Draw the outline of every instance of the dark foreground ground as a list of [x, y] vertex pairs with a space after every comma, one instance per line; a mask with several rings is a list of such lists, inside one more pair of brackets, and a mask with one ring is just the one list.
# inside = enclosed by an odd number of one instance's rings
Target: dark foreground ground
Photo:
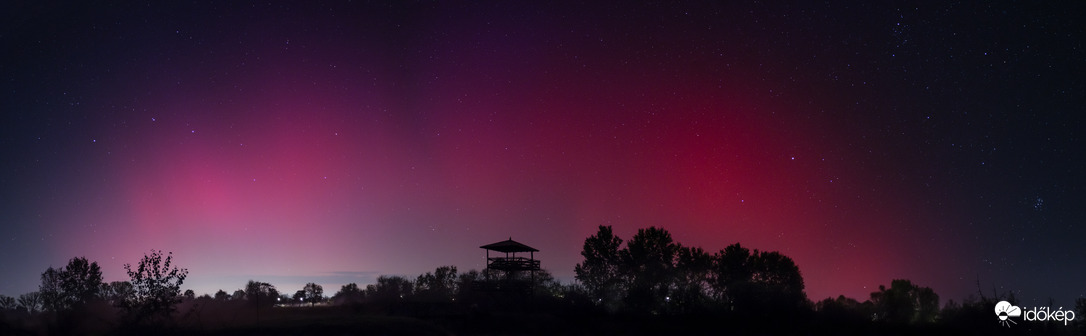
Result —
[[258, 309], [241, 305], [221, 305], [191, 306], [179, 311], [168, 321], [135, 324], [120, 318], [120, 312], [110, 307], [95, 307], [63, 314], [5, 315], [0, 322], [0, 335], [1035, 335], [1080, 335], [1083, 330], [1076, 326], [1048, 325], [1015, 325], [1010, 328], [999, 326], [994, 316], [978, 316], [953, 323], [940, 323], [921, 325], [892, 325], [811, 313], [787, 316], [762, 315], [741, 317], [724, 314], [710, 314], [675, 316], [610, 314], [592, 311], [512, 309], [483, 310], [453, 305], [434, 305], [418, 304], [377, 310], [365, 306], [269, 307]]

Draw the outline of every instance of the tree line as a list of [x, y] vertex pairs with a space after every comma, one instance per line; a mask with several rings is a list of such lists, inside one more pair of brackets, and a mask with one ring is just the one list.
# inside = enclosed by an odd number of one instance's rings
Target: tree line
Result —
[[41, 282], [37, 291], [20, 295], [17, 300], [0, 295], [0, 309], [11, 311], [19, 311], [31, 314], [42, 312], [63, 312], [82, 311], [96, 303], [106, 302], [125, 311], [127, 316], [137, 321], [148, 319], [167, 318], [176, 304], [181, 300], [180, 288], [188, 273], [187, 269], [172, 266], [172, 253], [168, 254], [154, 250], [142, 258], [136, 265], [125, 264], [124, 267], [131, 281], [103, 282], [102, 271], [97, 262], [90, 262], [84, 257], [74, 257], [62, 268], [49, 267], [41, 275]]
[[935, 322], [940, 311], [939, 296], [930, 288], [916, 285], [905, 279], [892, 280], [890, 287], [881, 286], [864, 302], [842, 296], [813, 302], [806, 297], [801, 270], [791, 258], [775, 251], [750, 250], [739, 243], [729, 245], [711, 254], [699, 247], [686, 246], [674, 241], [667, 230], [654, 227], [639, 230], [628, 242], [616, 236], [610, 226], [599, 226], [597, 232], [585, 240], [582, 253], [584, 261], [575, 266], [576, 277], [599, 306], [613, 312], [678, 314], [708, 312], [729, 314], [742, 317], [764, 317], [768, 315], [792, 317], [816, 311], [857, 317], [857, 321], [870, 320], [902, 324], [921, 324]]
[[685, 246], [674, 241], [670, 233], [664, 229], [653, 227], [641, 229], [627, 242], [613, 234], [611, 226], [600, 226], [597, 233], [587, 238], [581, 253], [585, 260], [575, 266], [576, 278], [598, 304], [608, 310], [641, 313], [684, 313], [711, 310], [736, 311], [740, 312], [765, 310], [794, 311], [801, 308], [807, 300], [804, 290], [804, 283], [799, 269], [792, 259], [778, 252], [751, 250], [737, 243], [711, 254], [700, 247]]
[[0, 309], [23, 311], [30, 314], [42, 311], [60, 311], [77, 309], [95, 300], [121, 309], [130, 322], [167, 320], [181, 301], [239, 301], [256, 308], [278, 305], [318, 304], [347, 305], [373, 304], [384, 305], [407, 302], [480, 304], [494, 301], [494, 295], [481, 289], [478, 284], [499, 279], [532, 283], [530, 296], [610, 313], [679, 314], [714, 312], [741, 314], [789, 314], [811, 309], [863, 311], [882, 319], [908, 322], [931, 321], [939, 310], [938, 297], [930, 288], [916, 286], [906, 280], [894, 280], [889, 288], [882, 287], [863, 303], [843, 297], [814, 303], [807, 299], [801, 272], [792, 259], [776, 251], [750, 250], [737, 242], [711, 254], [700, 247], [686, 246], [674, 241], [668, 230], [654, 227], [639, 230], [628, 242], [616, 236], [610, 226], [600, 226], [595, 234], [585, 239], [581, 255], [585, 259], [574, 267], [576, 283], [562, 284], [544, 269], [533, 276], [514, 279], [477, 270], [459, 273], [455, 266], [442, 266], [411, 279], [394, 275], [383, 275], [364, 287], [351, 283], [344, 285], [330, 297], [325, 297], [323, 287], [311, 282], [291, 295], [281, 292], [272, 284], [253, 280], [231, 294], [223, 290], [197, 298], [190, 289], [182, 293], [181, 287], [188, 274], [187, 270], [173, 265], [171, 252], [152, 251], [135, 264], [123, 265], [130, 280], [104, 283], [99, 265], [82, 257], [72, 258], [64, 268], [49, 268], [42, 274], [39, 290], [15, 298], [0, 296]]
[[[862, 301], [842, 296], [814, 302], [807, 298], [800, 268], [790, 257], [775, 251], [762, 251], [734, 243], [714, 252], [676, 242], [666, 229], [654, 227], [641, 229], [627, 241], [615, 235], [611, 226], [599, 226], [597, 232], [585, 239], [581, 253], [583, 260], [574, 267], [576, 282], [563, 284], [547, 272], [505, 274], [489, 270], [460, 272], [454, 265], [442, 266], [413, 278], [395, 275], [381, 275], [371, 284], [347, 283], [329, 297], [319, 284], [311, 283], [292, 293], [282, 292], [270, 283], [252, 280], [231, 294], [223, 290], [197, 297], [192, 290], [180, 291], [189, 271], [174, 265], [172, 254], [153, 250], [134, 264], [123, 265], [130, 280], [104, 283], [99, 265], [82, 257], [72, 258], [65, 267], [45, 269], [38, 290], [15, 298], [0, 295], [0, 316], [76, 316], [111, 306], [123, 325], [158, 325], [187, 320], [201, 321], [200, 313], [228, 316], [244, 309], [258, 322], [273, 306], [348, 307], [357, 312], [420, 316], [448, 316], [474, 311], [512, 311], [530, 309], [557, 314], [599, 316], [715, 316], [753, 325], [750, 321], [788, 320], [853, 325], [956, 325], [972, 329], [975, 319], [990, 318], [993, 302], [1010, 298], [1001, 295], [985, 296], [960, 303], [952, 301], [941, 307], [938, 295], [930, 288], [897, 278]], [[495, 284], [529, 291], [499, 292]], [[1077, 310], [1086, 309], [1086, 299], [1079, 299]], [[63, 324], [65, 320], [54, 318], [52, 323]]]

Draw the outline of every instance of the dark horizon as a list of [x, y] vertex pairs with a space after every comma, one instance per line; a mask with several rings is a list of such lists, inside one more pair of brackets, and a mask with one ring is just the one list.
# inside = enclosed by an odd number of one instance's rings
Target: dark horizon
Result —
[[597, 232], [585, 239], [580, 263], [575, 268], [577, 284], [562, 284], [540, 267], [533, 248], [511, 239], [481, 246], [488, 253], [486, 270], [459, 272], [455, 266], [445, 265], [415, 277], [381, 276], [371, 285], [346, 284], [333, 294], [312, 281], [296, 292], [261, 281], [248, 281], [242, 290], [197, 296], [192, 290], [181, 291], [189, 270], [175, 263], [171, 252], [152, 250], [133, 265], [125, 264], [128, 281], [103, 282], [98, 263], [73, 257], [65, 267], [47, 269], [42, 275], [40, 290], [14, 298], [0, 295], [0, 334], [230, 334], [253, 333], [268, 334], [325, 333], [435, 335], [468, 334], [621, 334], [625, 335], [749, 333], [766, 334], [839, 334], [843, 332], [957, 335], [969, 331], [987, 334], [1002, 332], [1071, 335], [1086, 331], [1086, 323], [1074, 317], [1086, 315], [1086, 298], [1076, 299], [1074, 308], [1017, 306], [1015, 292], [996, 292], [959, 302], [950, 299], [941, 306], [939, 295], [928, 287], [897, 278], [862, 301], [842, 296], [813, 301], [806, 296], [802, 273], [791, 258], [776, 251], [751, 250], [736, 243], [714, 254], [676, 241], [666, 229], [652, 227], [640, 229], [629, 240], [616, 236], [611, 226], [599, 226]]
[[811, 301], [841, 295], [861, 300], [893, 279], [908, 279], [958, 303], [981, 290], [1013, 293], [1026, 304], [1071, 306], [1086, 293], [1086, 247], [1083, 120], [1079, 113], [1086, 100], [1081, 4], [1003, 3], [898, 7], [888, 4], [784, 4], [695, 2], [682, 4], [550, 4], [320, 3], [251, 5], [236, 3], [78, 5], [15, 3], [0, 5], [3, 52], [0, 187], [0, 295], [15, 296], [36, 290], [41, 272], [79, 256], [100, 263], [106, 281], [125, 280], [122, 264], [134, 262], [150, 248], [171, 251], [192, 273], [185, 286], [208, 295], [256, 280], [292, 289], [313, 281], [329, 289], [348, 283], [371, 283], [378, 274], [417, 275], [445, 264], [468, 270], [486, 267], [477, 246], [511, 237], [539, 249], [543, 267], [564, 281], [572, 281], [582, 243], [600, 225], [613, 226], [617, 236], [630, 237], [641, 227], [664, 227], [680, 242], [715, 252], [737, 242], [752, 249], [778, 251], [796, 260]]

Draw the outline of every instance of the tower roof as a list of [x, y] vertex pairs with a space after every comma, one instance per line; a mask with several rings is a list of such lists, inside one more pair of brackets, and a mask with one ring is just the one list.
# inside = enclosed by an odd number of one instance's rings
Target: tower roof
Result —
[[480, 246], [480, 248], [501, 252], [509, 253], [512, 252], [538, 252], [539, 250], [518, 242], [514, 241], [510, 238], [510, 239], [486, 245]]

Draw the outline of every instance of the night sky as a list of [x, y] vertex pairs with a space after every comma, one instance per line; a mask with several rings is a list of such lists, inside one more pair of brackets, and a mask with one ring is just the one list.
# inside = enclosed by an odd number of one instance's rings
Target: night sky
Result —
[[349, 2], [250, 4], [227, 2], [50, 5], [17, 3], [0, 5], [0, 155], [0, 294], [11, 296], [36, 290], [41, 272], [81, 255], [101, 264], [106, 281], [127, 280], [123, 268], [154, 248], [174, 252], [175, 263], [191, 271], [184, 285], [200, 294], [239, 289], [250, 279], [269, 282], [288, 293], [311, 281], [323, 285], [328, 296], [348, 282], [372, 283], [378, 274], [416, 275], [446, 264], [464, 270], [484, 268], [484, 244], [512, 238], [541, 250], [536, 256], [560, 280], [571, 281], [584, 239], [606, 224], [627, 241], [640, 227], [663, 226], [681, 243], [716, 251], [737, 241], [753, 249], [780, 251], [797, 261], [812, 300], [842, 294], [862, 300], [892, 279], [907, 278], [957, 302], [978, 290], [1012, 292], [1025, 304], [1054, 302], [1066, 306], [1086, 293], [1086, 167], [1083, 3], [1036, 2], [902, 6], [881, 3], [718, 3], [590, 4], [534, 2], [364, 4]]

